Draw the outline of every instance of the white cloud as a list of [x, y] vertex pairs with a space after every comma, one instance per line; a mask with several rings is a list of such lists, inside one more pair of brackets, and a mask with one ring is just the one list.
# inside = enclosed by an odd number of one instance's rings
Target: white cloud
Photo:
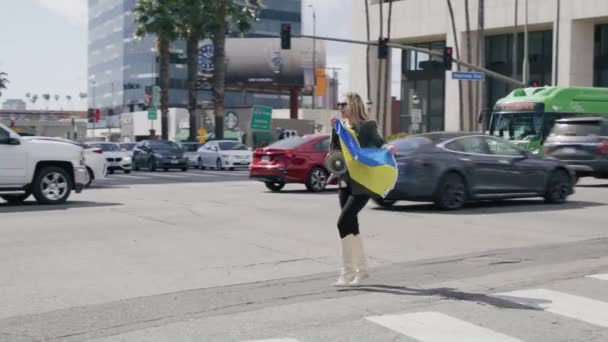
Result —
[[79, 26], [86, 25], [88, 13], [87, 0], [37, 0], [39, 4], [51, 11], [53, 13], [64, 17], [71, 23]]

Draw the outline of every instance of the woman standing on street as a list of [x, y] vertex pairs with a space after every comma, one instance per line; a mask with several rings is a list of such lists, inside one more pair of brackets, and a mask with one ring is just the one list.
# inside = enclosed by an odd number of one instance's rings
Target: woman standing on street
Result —
[[[342, 266], [340, 276], [333, 286], [358, 286], [362, 280], [368, 277], [367, 262], [359, 229], [358, 214], [365, 206], [370, 198], [369, 194], [351, 181], [348, 172], [339, 179], [339, 201], [342, 210], [337, 223], [340, 239]], [[379, 134], [376, 122], [369, 119], [363, 101], [357, 93], [347, 93], [338, 105], [344, 124], [351, 128], [355, 132], [360, 148], [382, 148], [385, 140]], [[336, 131], [336, 119], [332, 118], [331, 123], [333, 128], [331, 142], [331, 150], [340, 150], [341, 146]], [[394, 155], [394, 148], [390, 146], [391, 151]]]

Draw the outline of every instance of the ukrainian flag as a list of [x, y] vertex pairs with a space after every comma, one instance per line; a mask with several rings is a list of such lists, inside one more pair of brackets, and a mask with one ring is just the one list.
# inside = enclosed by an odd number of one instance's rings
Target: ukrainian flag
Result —
[[354, 185], [360, 187], [371, 195], [380, 196], [383, 198], [395, 187], [398, 176], [397, 162], [391, 152], [387, 149], [371, 148], [361, 148], [356, 137], [356, 133], [349, 127], [338, 120], [336, 123], [336, 131], [339, 138], [342, 151], [348, 171], [350, 180]]

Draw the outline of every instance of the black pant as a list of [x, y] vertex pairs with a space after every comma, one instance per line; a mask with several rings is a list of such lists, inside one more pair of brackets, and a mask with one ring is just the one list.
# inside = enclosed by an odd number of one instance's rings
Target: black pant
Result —
[[368, 195], [353, 195], [350, 186], [339, 188], [339, 199], [342, 210], [337, 223], [340, 236], [342, 239], [351, 234], [357, 236], [359, 233], [358, 214], [365, 206], [370, 198]]

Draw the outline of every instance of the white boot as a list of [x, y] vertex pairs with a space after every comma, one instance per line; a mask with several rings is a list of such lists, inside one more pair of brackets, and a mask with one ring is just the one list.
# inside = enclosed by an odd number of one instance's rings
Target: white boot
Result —
[[353, 235], [349, 235], [342, 239], [341, 240], [341, 246], [342, 266], [340, 275], [337, 281], [332, 285], [340, 287], [343, 286], [347, 286], [353, 280], [355, 275], [353, 263]]
[[349, 284], [349, 286], [356, 286], [360, 285], [363, 280], [369, 277], [366, 256], [364, 251], [362, 239], [360, 234], [353, 237], [353, 258], [355, 270], [355, 275], [353, 279]]

